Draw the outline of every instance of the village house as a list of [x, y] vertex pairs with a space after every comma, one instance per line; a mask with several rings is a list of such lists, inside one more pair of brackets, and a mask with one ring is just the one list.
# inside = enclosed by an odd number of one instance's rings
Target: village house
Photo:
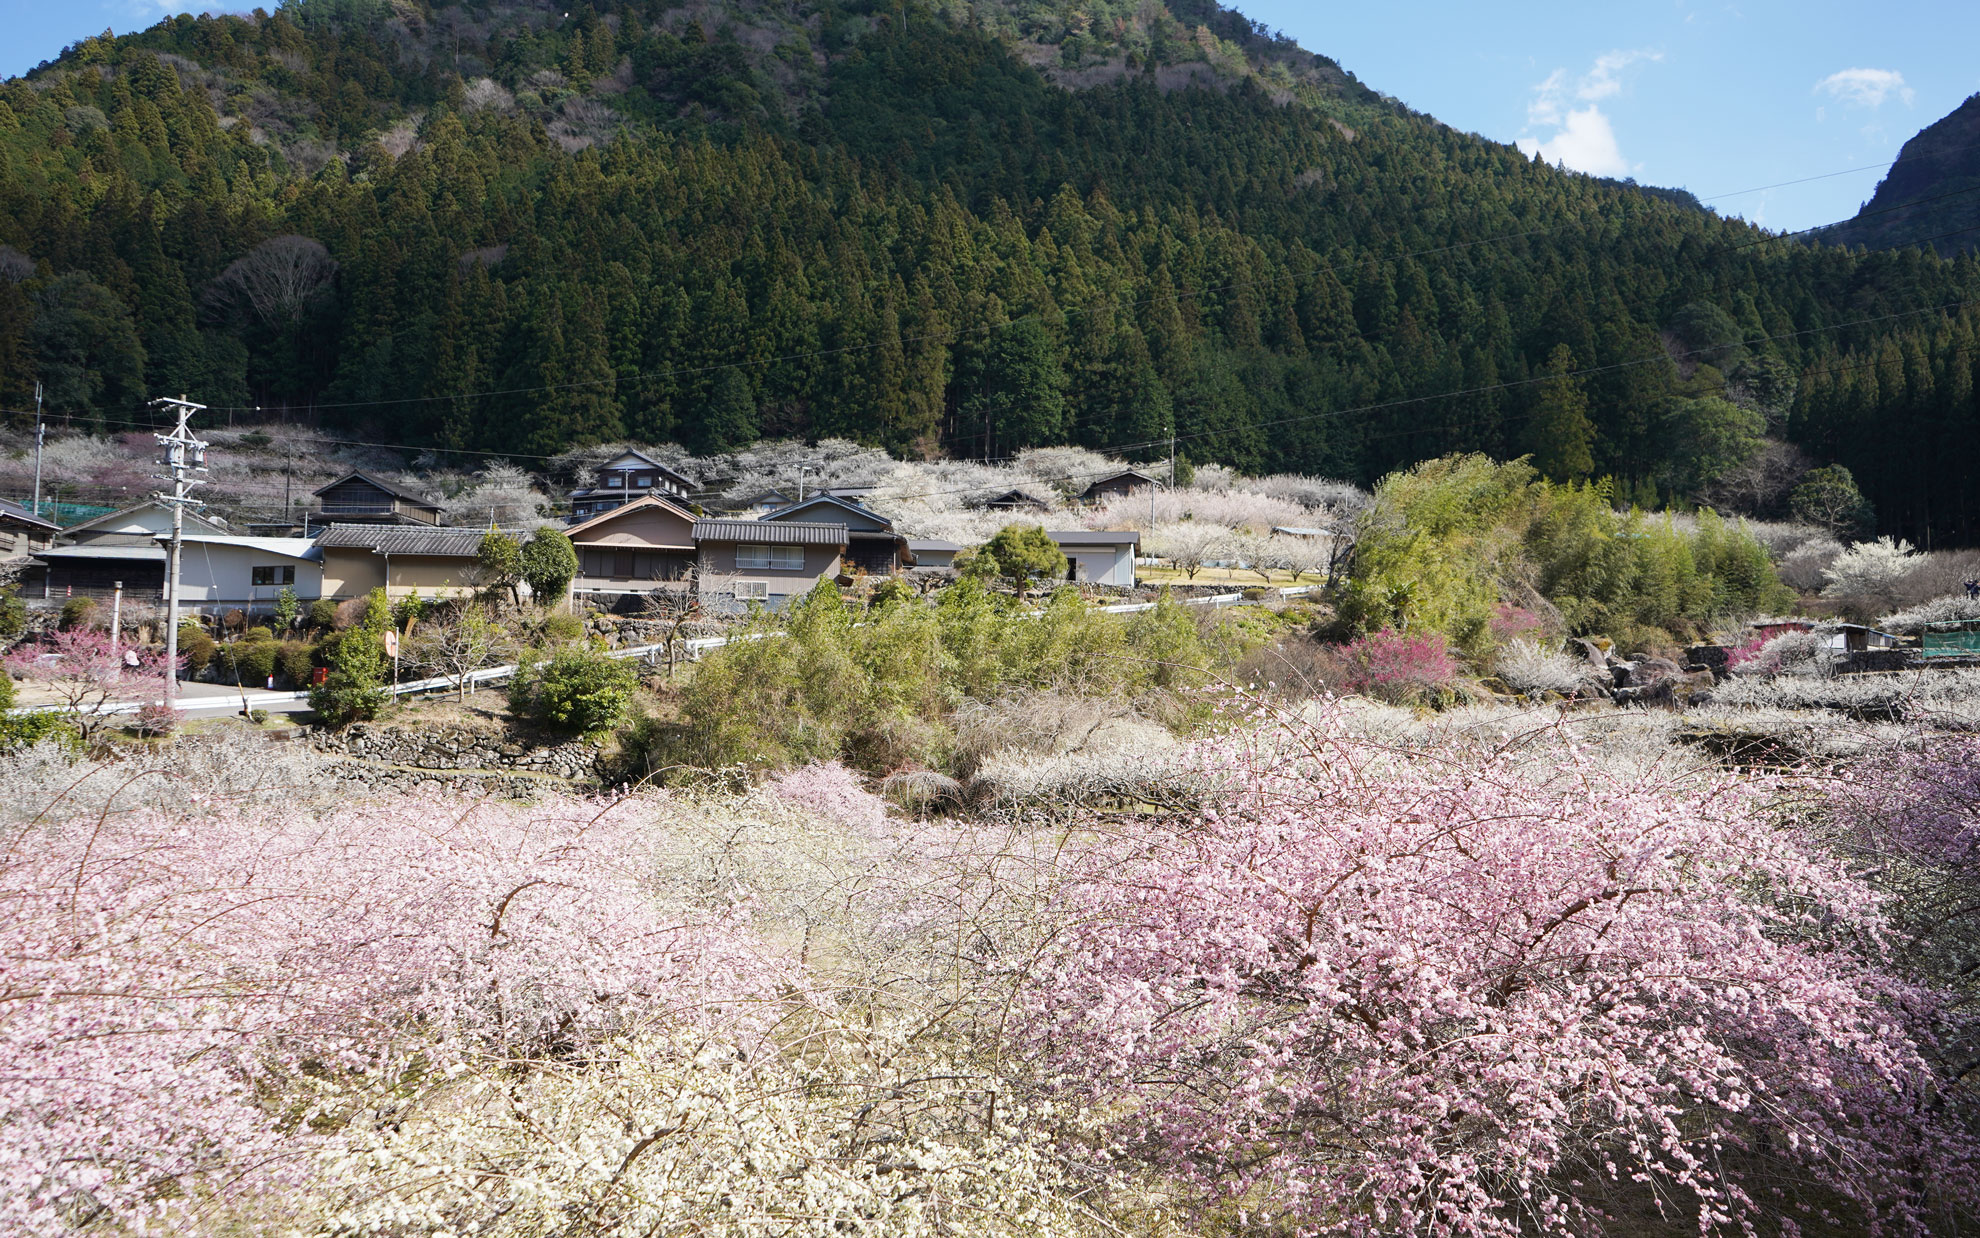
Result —
[[[163, 600], [167, 553], [157, 538], [172, 531], [173, 518], [170, 506], [154, 500], [96, 517], [61, 532], [52, 544], [32, 553], [36, 566], [23, 574], [21, 596], [59, 602], [77, 596], [108, 598], [121, 581], [126, 598], [136, 601]], [[231, 532], [222, 520], [187, 511], [182, 524], [187, 536], [227, 536]]]
[[830, 494], [822, 494], [771, 512], [760, 518], [759, 523], [819, 523], [841, 526], [846, 534], [843, 570], [850, 572], [856, 570], [875, 575], [888, 574], [914, 564], [914, 559], [905, 539], [895, 532], [891, 520], [853, 501]]
[[485, 530], [459, 528], [339, 524], [322, 531], [313, 542], [321, 550], [322, 597], [339, 600], [361, 597], [382, 586], [393, 601], [416, 593], [425, 598], [464, 596], [473, 593], [478, 583], [478, 557]]
[[20, 558], [51, 545], [60, 528], [56, 523], [39, 517], [23, 505], [0, 499], [0, 560]]
[[648, 495], [660, 495], [678, 500], [685, 498], [695, 485], [693, 479], [638, 451], [627, 451], [598, 467], [591, 485], [570, 492], [571, 523], [579, 523]]
[[908, 539], [907, 547], [917, 568], [949, 569], [953, 567], [955, 558], [965, 549], [962, 545], [941, 539]]
[[1131, 588], [1136, 584], [1135, 556], [1141, 534], [1132, 530], [1110, 531], [1069, 530], [1065, 531], [1048, 531], [1048, 535], [1068, 559], [1067, 580], [1109, 586]]
[[1138, 470], [1129, 469], [1099, 479], [1090, 484], [1080, 495], [1080, 501], [1089, 504], [1098, 504], [1111, 498], [1142, 494], [1159, 485], [1155, 478]]
[[740, 602], [756, 602], [775, 608], [840, 574], [849, 540], [848, 526], [834, 523], [737, 519], [701, 519], [694, 524], [691, 535], [697, 548], [697, 583], [702, 604], [715, 608]]
[[442, 514], [438, 505], [414, 491], [361, 471], [354, 471], [314, 491], [320, 510], [305, 515], [305, 528], [313, 515], [317, 528], [327, 524], [352, 523], [439, 526]]
[[694, 513], [668, 498], [649, 493], [566, 530], [579, 559], [579, 572], [573, 584], [573, 594], [620, 595], [689, 588], [697, 558]]
[[1043, 498], [1020, 488], [1013, 488], [983, 502], [980, 506], [989, 510], [1012, 511], [1024, 510], [1033, 511], [1046, 511], [1051, 505]]
[[[291, 591], [300, 602], [322, 597], [322, 552], [310, 539], [220, 536], [188, 533], [182, 539], [179, 597], [182, 605], [195, 612], [239, 609], [251, 614], [273, 612], [284, 589]], [[161, 549], [170, 542], [169, 533], [156, 539]]]

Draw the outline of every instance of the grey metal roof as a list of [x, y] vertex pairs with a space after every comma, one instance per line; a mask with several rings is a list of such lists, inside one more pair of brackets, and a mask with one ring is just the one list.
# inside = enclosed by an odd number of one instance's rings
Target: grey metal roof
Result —
[[168, 552], [161, 547], [125, 545], [85, 545], [53, 547], [34, 552], [34, 558], [95, 559], [133, 561], [166, 562]]
[[312, 492], [313, 495], [320, 496], [326, 491], [342, 483], [355, 478], [397, 497], [424, 507], [437, 509], [438, 505], [432, 500], [406, 487], [386, 481], [366, 472], [359, 470], [344, 475]]
[[363, 548], [382, 554], [423, 555], [447, 557], [475, 557], [487, 532], [479, 529], [423, 526], [334, 524], [317, 536], [316, 545], [326, 548]]
[[916, 553], [925, 552], [960, 552], [965, 549], [962, 545], [942, 539], [907, 539], [909, 550]]
[[892, 529], [892, 521], [852, 499], [840, 497], [836, 494], [827, 493], [813, 496], [765, 514], [761, 519], [766, 522], [786, 522], [790, 514], [816, 508], [823, 507], [829, 512], [835, 509], [873, 522], [885, 529]]
[[60, 525], [36, 515], [26, 506], [0, 498], [0, 515], [25, 523], [30, 523], [51, 531], [59, 531]]
[[848, 540], [848, 531], [845, 525], [790, 521], [775, 522], [740, 519], [708, 519], [697, 521], [693, 527], [692, 538], [698, 543], [703, 541], [830, 546], [844, 546]]
[[1139, 470], [1127, 469], [1095, 480], [1087, 488], [1087, 492], [1100, 487], [1125, 480], [1135, 481], [1153, 485], [1158, 484], [1157, 479]]
[[1048, 531], [1048, 536], [1061, 546], [1106, 546], [1139, 545], [1139, 532], [1131, 530], [1106, 531], [1072, 530], [1068, 531]]

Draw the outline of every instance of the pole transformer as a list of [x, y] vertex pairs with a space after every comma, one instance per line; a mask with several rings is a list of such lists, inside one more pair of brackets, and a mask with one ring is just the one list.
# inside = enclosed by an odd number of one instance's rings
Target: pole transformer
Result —
[[172, 485], [170, 493], [160, 493], [157, 500], [172, 507], [173, 529], [168, 555], [165, 696], [169, 706], [178, 695], [178, 609], [184, 514], [187, 507], [201, 504], [191, 494], [193, 488], [206, 482], [191, 475], [207, 471], [203, 458], [209, 444], [192, 436], [189, 430], [190, 417], [207, 407], [187, 400], [183, 395], [177, 399], [159, 398], [150, 403], [170, 409], [177, 417], [173, 433], [154, 435], [163, 450], [162, 462], [167, 472], [156, 476]]

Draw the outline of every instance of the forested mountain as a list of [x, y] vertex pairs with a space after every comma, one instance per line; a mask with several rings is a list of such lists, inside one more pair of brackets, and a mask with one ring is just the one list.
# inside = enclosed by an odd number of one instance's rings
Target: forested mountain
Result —
[[[21, 410], [37, 377], [58, 414], [112, 429], [137, 422], [142, 397], [183, 391], [218, 407], [277, 409], [388, 442], [533, 454], [626, 437], [717, 449], [763, 435], [845, 435], [909, 452], [988, 456], [1061, 440], [1147, 455], [1172, 426], [1190, 458], [1366, 479], [1446, 451], [1529, 452], [1554, 476], [1613, 476], [1632, 499], [1702, 494], [1752, 473], [1764, 437], [1781, 440], [1762, 460], [1849, 465], [1889, 531], [1943, 540], [1980, 534], [1980, 443], [1973, 400], [1975, 260], [1912, 249], [1858, 253], [1782, 240], [1666, 195], [1560, 172], [1379, 97], [1337, 66], [1206, 3], [930, 3], [608, 0], [593, 6], [303, 0], [251, 18], [178, 16], [138, 35], [88, 40], [0, 92], [0, 404]], [[1744, 486], [1749, 507], [1778, 501], [1781, 485]]]
[[1929, 245], [1946, 256], [1980, 247], [1980, 94], [1974, 94], [1959, 107], [1907, 141], [1873, 195], [1854, 218], [1822, 231], [1822, 239], [1828, 243], [1886, 248], [1898, 245]]

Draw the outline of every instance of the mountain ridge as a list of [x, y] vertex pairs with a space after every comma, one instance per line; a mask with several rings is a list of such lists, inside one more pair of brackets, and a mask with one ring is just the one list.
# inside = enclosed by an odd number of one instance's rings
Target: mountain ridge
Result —
[[1823, 230], [1817, 235], [1827, 243], [1885, 248], [1906, 245], [1928, 245], [1946, 256], [1980, 247], [1980, 93], [1973, 94], [1958, 107], [1908, 140], [1872, 195], [1854, 217]]
[[[413, 446], [548, 454], [630, 436], [709, 450], [763, 436], [848, 437], [911, 454], [993, 455], [1040, 443], [1147, 444], [1174, 430], [1198, 460], [1369, 479], [1432, 454], [1537, 452], [1643, 503], [1698, 496], [1767, 441], [1851, 464], [1894, 532], [1975, 530], [1971, 452], [1933, 453], [1943, 483], [1921, 489], [1878, 442], [1881, 395], [1811, 413], [1802, 391], [1837, 358], [1882, 347], [1899, 328], [1970, 331], [1953, 313], [1977, 283], [1970, 264], [1791, 245], [1679, 195], [1565, 173], [1389, 101], [1331, 62], [1213, 5], [1097, 5], [1083, 30], [1021, 5], [607, 3], [598, 8], [307, 0], [258, 18], [175, 17], [133, 37], [87, 40], [36, 73], [0, 86], [0, 403], [19, 410], [38, 376], [58, 413], [109, 429], [153, 390], [192, 391], [214, 406], [270, 409]], [[1564, 425], [1588, 448], [1560, 456], [1534, 427]]]

